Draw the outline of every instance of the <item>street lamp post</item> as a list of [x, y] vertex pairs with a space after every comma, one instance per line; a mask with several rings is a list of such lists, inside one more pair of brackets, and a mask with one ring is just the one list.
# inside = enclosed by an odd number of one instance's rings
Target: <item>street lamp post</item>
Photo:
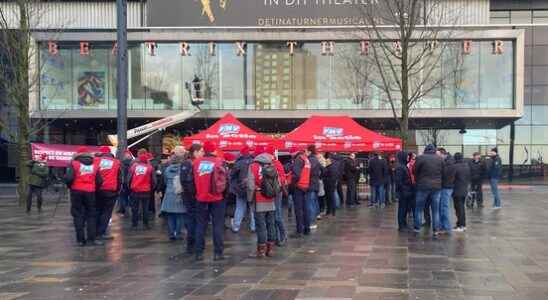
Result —
[[117, 157], [122, 158], [124, 150], [127, 148], [127, 109], [128, 87], [128, 75], [127, 52], [127, 0], [116, 0], [117, 10], [117, 84], [116, 88], [117, 94], [117, 126], [118, 148]]

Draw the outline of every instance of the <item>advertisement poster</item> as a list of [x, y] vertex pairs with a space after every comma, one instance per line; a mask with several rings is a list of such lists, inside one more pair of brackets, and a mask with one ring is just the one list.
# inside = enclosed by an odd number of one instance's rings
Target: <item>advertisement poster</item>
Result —
[[[55, 144], [51, 144], [31, 143], [31, 154], [33, 160], [38, 160], [42, 154], [46, 154], [47, 158], [48, 165], [51, 167], [67, 167], [75, 154], [78, 148], [83, 145], [73, 145]], [[94, 146], [86, 146], [90, 152], [99, 152], [100, 147]], [[114, 150], [111, 146], [111, 151], [115, 151]]]
[[86, 107], [103, 105], [105, 102], [105, 72], [101, 71], [86, 71], [82, 72], [78, 78], [78, 105]]

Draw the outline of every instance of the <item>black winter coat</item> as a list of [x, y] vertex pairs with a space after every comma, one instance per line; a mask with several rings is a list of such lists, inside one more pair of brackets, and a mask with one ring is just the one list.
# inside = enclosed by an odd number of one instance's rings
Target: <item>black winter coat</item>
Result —
[[434, 153], [426, 153], [417, 157], [415, 165], [415, 176], [417, 184], [417, 189], [441, 189], [442, 185], [443, 159]]
[[399, 152], [397, 155], [397, 162], [395, 170], [394, 181], [396, 188], [396, 192], [404, 197], [409, 197], [413, 195], [414, 191], [414, 186], [413, 186], [407, 165], [407, 152]]
[[250, 155], [243, 156], [239, 156], [230, 172], [230, 191], [237, 196], [243, 198], [247, 198], [247, 176], [249, 167], [253, 161], [253, 157]]
[[369, 180], [369, 185], [382, 185], [386, 184], [388, 179], [389, 173], [387, 161], [376, 156], [369, 160], [368, 168]]
[[315, 155], [310, 155], [308, 158], [311, 165], [310, 178], [310, 182], [309, 191], [317, 192], [319, 191], [320, 181], [323, 171], [323, 167], [318, 160]]
[[485, 177], [485, 165], [483, 161], [475, 161], [473, 160], [469, 162], [469, 163], [471, 175], [471, 182], [474, 183], [480, 183], [482, 182], [484, 177]]
[[455, 180], [455, 172], [456, 172], [454, 159], [452, 157], [448, 156], [444, 162], [443, 168], [442, 181], [442, 188], [446, 189], [450, 189], [454, 188]]
[[453, 193], [453, 197], [464, 197], [467, 195], [469, 186], [470, 184], [471, 172], [469, 164], [463, 161], [454, 164], [455, 172], [455, 177]]

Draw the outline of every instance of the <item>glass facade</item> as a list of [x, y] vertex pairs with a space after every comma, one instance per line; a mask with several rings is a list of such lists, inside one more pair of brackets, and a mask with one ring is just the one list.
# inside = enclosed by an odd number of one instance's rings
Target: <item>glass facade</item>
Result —
[[[377, 69], [368, 57], [361, 55], [359, 41], [336, 43], [333, 55], [325, 55], [320, 42], [302, 43], [295, 47], [294, 54], [290, 55], [286, 42], [247, 43], [245, 55], [237, 55], [238, 49], [234, 43], [217, 43], [213, 49], [209, 43], [189, 43], [188, 56], [181, 55], [181, 45], [177, 43], [158, 43], [153, 46], [143, 43], [131, 43], [129, 47], [129, 94], [128, 109], [133, 110], [178, 110], [188, 108], [191, 96], [185, 86], [197, 77], [204, 83], [205, 109], [228, 109], [287, 110], [316, 109], [389, 109], [386, 95], [378, 88], [381, 79]], [[505, 41], [503, 54], [493, 54], [493, 41], [473, 41], [471, 54], [463, 53], [462, 41], [452, 41], [434, 71], [431, 81], [443, 80], [443, 84], [430, 92], [416, 107], [421, 109], [482, 108], [514, 108], [514, 44], [510, 41]], [[116, 58], [111, 44], [99, 44], [91, 43], [89, 55], [82, 55], [78, 44], [61, 44], [59, 54], [49, 54], [44, 44], [41, 48], [40, 110], [71, 110], [91, 109], [116, 110]], [[423, 73], [413, 75], [417, 81], [423, 80]], [[548, 72], [538, 68], [537, 73]]]

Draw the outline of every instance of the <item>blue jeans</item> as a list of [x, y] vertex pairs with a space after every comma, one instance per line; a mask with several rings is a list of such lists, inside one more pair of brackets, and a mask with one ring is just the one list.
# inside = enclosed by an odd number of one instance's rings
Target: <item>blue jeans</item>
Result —
[[306, 209], [308, 210], [309, 224], [314, 224], [316, 223], [316, 219], [319, 214], [319, 206], [317, 192], [313, 191], [310, 191], [306, 193], [305, 203], [306, 201]]
[[335, 186], [335, 188], [333, 192], [334, 192], [335, 206], [338, 210], [340, 208], [341, 204], [341, 199], [340, 199], [338, 191], [336, 187], [337, 187], [338, 183], [336, 183]]
[[[233, 220], [232, 226], [232, 230], [236, 232], [240, 230], [241, 223], [247, 210], [248, 210], [248, 205], [247, 198], [238, 196], [237, 198], [236, 196], [236, 207]], [[255, 222], [254, 213], [253, 209], [249, 208], [250, 218], [250, 222], [249, 226], [251, 231], [255, 231]]]
[[384, 185], [380, 184], [378, 185], [371, 185], [371, 194], [372, 192], [371, 198], [370, 205], [378, 204], [380, 205], [384, 204], [385, 196], [385, 192]]
[[450, 214], [453, 189], [447, 188], [443, 188], [441, 191], [439, 209], [440, 226], [441, 230], [448, 231], [446, 232], [451, 232], [452, 227], [451, 222], [451, 212]]
[[181, 213], [166, 213], [167, 217], [168, 233], [169, 238], [176, 238], [181, 236], [181, 231], [183, 220], [183, 214]]
[[224, 224], [225, 208], [226, 204], [225, 199], [217, 202], [197, 202], [196, 207], [197, 217], [195, 251], [197, 255], [202, 254], [205, 248], [205, 235], [207, 231], [209, 218], [211, 217], [213, 229], [213, 235], [214, 253], [218, 255], [222, 255], [224, 251]]
[[489, 180], [491, 188], [491, 191], [493, 195], [494, 199], [494, 207], [501, 207], [501, 200], [498, 188], [498, 178], [490, 178]]
[[118, 202], [118, 212], [123, 213], [127, 212], [126, 211], [126, 207], [127, 209], [129, 205], [129, 195], [126, 193], [122, 193], [119, 195]]
[[283, 216], [283, 206], [282, 202], [283, 196], [281, 192], [280, 194], [278, 194], [275, 200], [275, 209], [276, 207], [275, 214], [276, 240], [278, 241], [282, 241], [286, 239], [286, 233]]
[[196, 236], [197, 214], [197, 201], [189, 197], [183, 201], [187, 211], [184, 215], [183, 219], [187, 232], [186, 252], [190, 253], [194, 251]]
[[432, 218], [433, 224], [433, 229], [438, 231], [439, 225], [439, 207], [441, 190], [437, 189], [418, 189], [416, 196], [416, 203], [414, 217], [414, 229], [419, 231], [422, 226], [422, 216], [426, 200], [430, 195], [432, 200], [431, 209]]
[[257, 227], [256, 233], [257, 235], [257, 242], [259, 245], [266, 244], [266, 242], [275, 242], [276, 238], [275, 215], [275, 211], [270, 211], [266, 212], [255, 212], [254, 216], [256, 220], [255, 220]]

